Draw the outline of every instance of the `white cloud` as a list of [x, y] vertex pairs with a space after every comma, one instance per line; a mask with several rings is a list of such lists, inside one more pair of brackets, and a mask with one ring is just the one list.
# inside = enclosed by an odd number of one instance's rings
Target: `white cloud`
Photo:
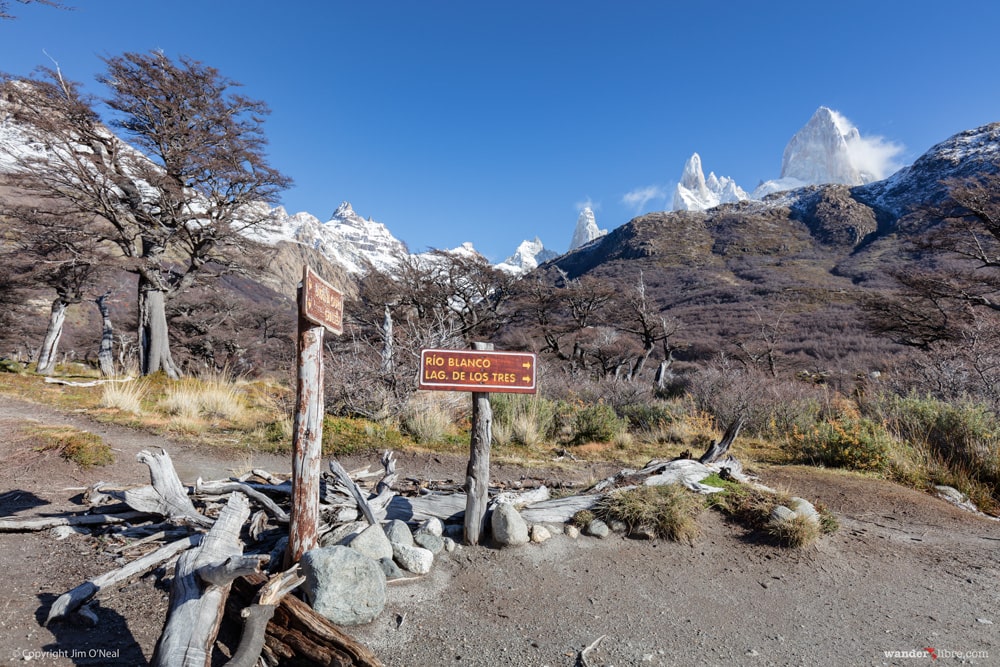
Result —
[[638, 213], [643, 210], [650, 201], [659, 200], [666, 200], [668, 194], [665, 187], [657, 185], [651, 185], [643, 187], [636, 188], [622, 196], [622, 203]]
[[590, 197], [587, 197], [584, 201], [576, 202], [575, 207], [578, 213], [582, 212], [585, 208], [589, 208], [595, 212], [600, 209], [600, 204], [592, 201]]
[[[904, 165], [897, 159], [905, 151], [903, 146], [879, 136], [861, 136], [859, 131], [856, 137], [848, 140], [847, 145], [848, 153], [851, 165], [863, 173], [870, 175], [875, 180], [880, 180], [889, 176]], [[845, 117], [836, 111], [832, 111], [834, 121], [842, 134], [849, 137], [858, 129]]]

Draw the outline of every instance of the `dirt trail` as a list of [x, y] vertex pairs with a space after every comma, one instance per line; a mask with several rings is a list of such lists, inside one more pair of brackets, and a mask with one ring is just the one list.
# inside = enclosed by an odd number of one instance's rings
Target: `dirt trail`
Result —
[[[431, 574], [417, 581], [391, 585], [388, 608], [374, 623], [349, 631], [371, 647], [391, 666], [572, 666], [580, 650], [603, 637], [588, 657], [590, 665], [913, 665], [915, 652], [931, 649], [947, 664], [1000, 665], [1000, 612], [1000, 523], [973, 516], [935, 498], [885, 482], [804, 467], [784, 467], [760, 471], [763, 482], [827, 504], [843, 527], [811, 548], [795, 551], [768, 544], [708, 511], [701, 516], [702, 536], [692, 544], [554, 536], [548, 543], [509, 550], [467, 547], [440, 557]], [[117, 567], [120, 557], [106, 540], [76, 536], [59, 542], [47, 534], [0, 534], [0, 665], [24, 665], [26, 660], [45, 665], [141, 665], [150, 657], [166, 611], [166, 592], [153, 575], [102, 595], [96, 609], [101, 624], [93, 629], [58, 623], [42, 628], [39, 622], [56, 596], [91, 577]], [[129, 483], [148, 480], [148, 471], [133, 459], [140, 449], [167, 447], [184, 479], [221, 477], [251, 462], [235, 453], [201, 449], [123, 428], [97, 424], [85, 416], [0, 397], [0, 429], [9, 436], [0, 441], [0, 515], [31, 516], [69, 509], [79, 488], [98, 480]], [[16, 432], [29, 418], [44, 423], [66, 423], [98, 433], [119, 453], [115, 465], [82, 472], [54, 455], [18, 450]], [[404, 476], [462, 479], [465, 462], [459, 457], [404, 454], [400, 466]], [[279, 471], [289, 469], [285, 459], [256, 456], [253, 465]], [[582, 465], [575, 473], [584, 479], [605, 474]], [[493, 477], [519, 474], [515, 468], [499, 466]], [[963, 662], [948, 657], [961, 652], [974, 652]]]

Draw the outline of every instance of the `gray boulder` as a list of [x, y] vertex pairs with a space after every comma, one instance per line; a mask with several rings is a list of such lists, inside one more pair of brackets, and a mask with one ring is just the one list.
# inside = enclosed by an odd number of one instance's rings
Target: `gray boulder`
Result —
[[392, 548], [392, 544], [380, 525], [373, 524], [354, 536], [348, 544], [349, 547], [370, 558], [377, 561], [386, 558], [391, 558], [393, 554]]
[[592, 519], [587, 525], [585, 531], [586, 534], [601, 539], [607, 538], [610, 534], [610, 528], [605, 522], [599, 519]]
[[502, 502], [492, 511], [491, 522], [493, 540], [499, 546], [520, 546], [528, 543], [530, 538], [527, 524], [511, 503]]
[[398, 543], [393, 543], [393, 556], [396, 562], [404, 569], [415, 574], [427, 574], [431, 569], [433, 564], [434, 554], [430, 551], [421, 547], [407, 545]]
[[414, 534], [414, 540], [415, 544], [430, 551], [435, 555], [441, 553], [444, 549], [444, 538], [430, 533], [424, 533], [418, 532]]
[[388, 581], [390, 580], [402, 578], [406, 576], [405, 572], [401, 569], [391, 557], [379, 559], [379, 564]]
[[438, 537], [442, 537], [444, 533], [444, 526], [440, 519], [435, 517], [431, 517], [420, 524], [414, 532], [414, 536], [425, 534], [432, 535]]
[[378, 562], [348, 547], [338, 545], [310, 550], [303, 555], [300, 562], [305, 581], [304, 588], [307, 599], [314, 610], [336, 624], [348, 626], [369, 623], [381, 613], [386, 603], [386, 577]]
[[403, 521], [397, 519], [389, 522], [384, 526], [384, 532], [392, 544], [401, 544], [409, 546], [414, 546], [413, 535], [408, 525]]

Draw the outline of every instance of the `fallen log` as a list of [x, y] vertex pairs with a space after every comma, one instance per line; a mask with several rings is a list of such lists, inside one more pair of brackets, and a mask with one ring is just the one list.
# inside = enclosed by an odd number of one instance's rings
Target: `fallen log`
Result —
[[186, 552], [178, 559], [171, 589], [167, 622], [155, 649], [151, 664], [158, 667], [207, 667], [211, 661], [212, 648], [223, 616], [231, 582], [237, 577], [259, 570], [262, 557], [243, 557], [240, 532], [250, 513], [249, 502], [243, 494], [233, 493], [199, 547]]
[[373, 509], [355, 481], [351, 478], [349, 474], [338, 461], [331, 459], [328, 465], [330, 470], [341, 484], [348, 490], [362, 512], [369, 524], [373, 525], [378, 523], [378, 519], [375, 515]]
[[111, 514], [93, 514], [53, 517], [43, 517], [28, 519], [0, 519], [0, 533], [17, 532], [36, 532], [59, 526], [74, 526], [97, 525], [126, 523], [135, 520], [145, 520], [153, 517], [150, 513], [142, 511], [133, 511]]
[[219, 495], [236, 492], [242, 493], [262, 506], [276, 520], [281, 523], [288, 523], [290, 516], [276, 503], [263, 493], [244, 483], [229, 481], [204, 481], [199, 478], [196, 482], [194, 487], [195, 493], [215, 494]]
[[[261, 654], [269, 665], [322, 665], [332, 667], [384, 667], [382, 663], [372, 651], [343, 632], [328, 620], [315, 612], [305, 603], [293, 596], [285, 595], [275, 607], [273, 616], [266, 626], [265, 640]], [[234, 618], [241, 614], [242, 609], [251, 605], [259, 587], [266, 582], [266, 577], [259, 573], [238, 578], [233, 584], [231, 598], [227, 608], [227, 617]]]
[[466, 495], [462, 493], [445, 494], [434, 493], [415, 497], [394, 496], [387, 506], [385, 519], [390, 520], [400, 520], [408, 522], [418, 522], [431, 518], [438, 518], [444, 522], [453, 521], [462, 521], [467, 503]]
[[45, 624], [66, 616], [91, 599], [102, 590], [124, 582], [135, 576], [149, 571], [168, 561], [180, 553], [201, 543], [203, 534], [195, 534], [169, 544], [118, 569], [97, 577], [78, 586], [59, 597], [50, 608]]
[[585, 509], [591, 509], [600, 497], [595, 495], [578, 495], [538, 502], [521, 509], [520, 513], [523, 519], [530, 524], [539, 523], [568, 523], [576, 513]]

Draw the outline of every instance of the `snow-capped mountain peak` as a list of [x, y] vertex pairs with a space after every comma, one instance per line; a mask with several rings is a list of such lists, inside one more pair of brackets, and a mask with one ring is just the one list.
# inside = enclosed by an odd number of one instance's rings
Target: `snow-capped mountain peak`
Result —
[[898, 169], [895, 159], [902, 150], [900, 146], [876, 136], [862, 136], [859, 131], [846, 117], [829, 107], [821, 106], [814, 113], [807, 123], [791, 138], [783, 152], [780, 178], [763, 182], [749, 195], [730, 178], [715, 176], [713, 172], [704, 178], [700, 156], [696, 152], [685, 164], [680, 181], [674, 191], [673, 210], [705, 210], [721, 204], [748, 199], [760, 200], [769, 194], [811, 185], [830, 184], [863, 185], [886, 177]]
[[536, 236], [534, 240], [526, 240], [522, 242], [514, 253], [503, 262], [495, 265], [497, 269], [514, 274], [524, 274], [536, 269], [538, 265], [558, 256], [555, 252], [544, 248], [540, 239]]
[[705, 210], [723, 203], [740, 201], [748, 198], [747, 194], [737, 185], [733, 179], [726, 177], [718, 177], [711, 171], [707, 180], [704, 175], [700, 155], [694, 152], [685, 164], [680, 182], [676, 186], [673, 199], [672, 210]]
[[569, 248], [571, 251], [607, 234], [608, 230], [603, 230], [598, 227], [594, 213], [590, 206], [585, 206], [579, 215]]
[[790, 140], [783, 153], [781, 179], [793, 178], [808, 184], [831, 183], [858, 185], [874, 180], [873, 175], [864, 173], [852, 162], [849, 145], [860, 140], [860, 133], [844, 117], [825, 106], [821, 106], [804, 126]]

